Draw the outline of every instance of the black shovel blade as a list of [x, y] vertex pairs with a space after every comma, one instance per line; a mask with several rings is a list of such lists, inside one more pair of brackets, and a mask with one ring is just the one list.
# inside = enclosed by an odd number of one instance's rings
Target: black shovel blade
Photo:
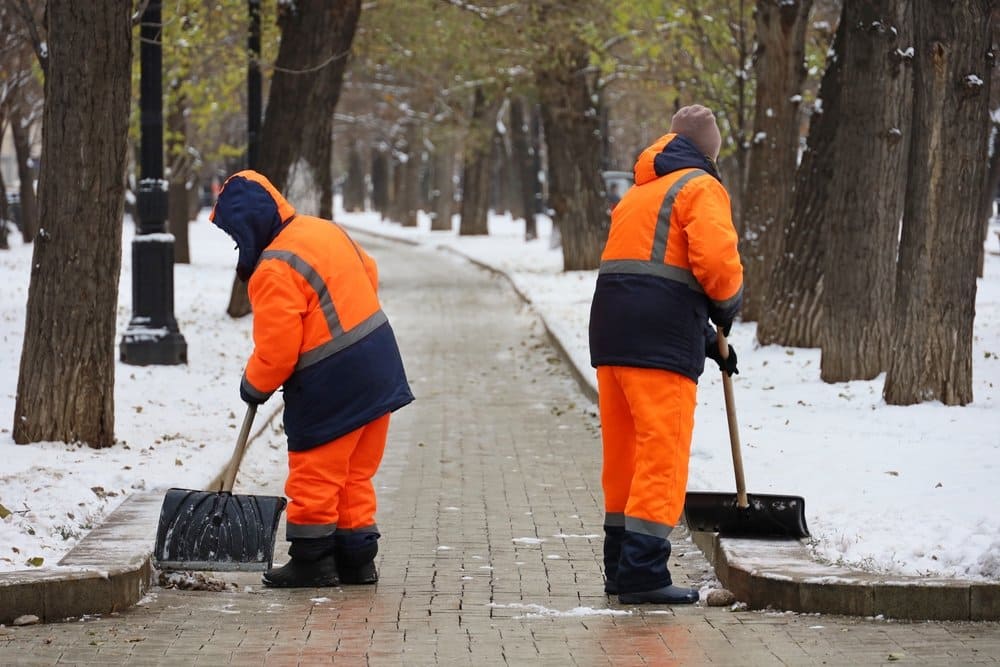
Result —
[[803, 538], [809, 536], [804, 513], [804, 499], [798, 496], [747, 494], [748, 508], [738, 508], [736, 493], [688, 492], [686, 496], [684, 513], [687, 526], [692, 531], [717, 532], [724, 535], [736, 537], [774, 537]]
[[237, 495], [227, 492], [200, 491], [174, 488], [166, 492], [160, 514], [153, 559], [161, 570], [262, 571], [271, 567], [279, 520], [287, 502], [283, 497], [267, 496]]

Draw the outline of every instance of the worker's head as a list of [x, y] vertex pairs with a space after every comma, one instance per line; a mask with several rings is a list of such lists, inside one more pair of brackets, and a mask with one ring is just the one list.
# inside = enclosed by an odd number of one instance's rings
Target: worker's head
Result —
[[683, 136], [693, 143], [702, 153], [714, 161], [718, 158], [722, 143], [720, 131], [715, 116], [709, 108], [697, 104], [682, 107], [673, 115], [669, 132], [678, 134]]
[[225, 181], [209, 219], [233, 238], [239, 249], [237, 273], [242, 280], [248, 280], [265, 248], [294, 214], [295, 210], [262, 174], [248, 169], [237, 173]]

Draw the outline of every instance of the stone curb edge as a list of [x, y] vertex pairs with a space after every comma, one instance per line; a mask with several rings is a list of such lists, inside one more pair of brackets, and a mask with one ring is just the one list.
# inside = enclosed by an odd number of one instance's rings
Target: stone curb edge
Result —
[[[163, 489], [131, 494], [61, 559], [55, 569], [21, 570], [0, 573], [0, 624], [8, 625], [22, 615], [34, 615], [42, 622], [52, 622], [80, 616], [115, 613], [134, 605], [143, 598], [152, 586], [154, 569], [151, 558], [163, 496]], [[279, 406], [251, 436], [250, 442], [256, 439], [281, 411]], [[225, 470], [221, 470], [207, 486], [210, 490], [219, 486]]]

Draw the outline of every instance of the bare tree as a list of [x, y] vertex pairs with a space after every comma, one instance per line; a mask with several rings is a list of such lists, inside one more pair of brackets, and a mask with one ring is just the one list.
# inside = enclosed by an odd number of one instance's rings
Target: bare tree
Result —
[[116, 321], [129, 109], [131, 97], [131, 59], [132, 29], [129, 5], [109, 0], [85, 2], [54, 0], [47, 7], [48, 28], [42, 163], [39, 191], [41, 229], [36, 236], [12, 435], [17, 443], [51, 440], [85, 442], [94, 447], [110, 446], [114, 441], [114, 385]]
[[985, 183], [989, 121], [990, 71], [994, 64], [990, 38], [990, 13], [997, 8], [996, 0], [960, 0], [949, 3], [914, 3], [914, 96], [909, 179], [905, 196], [905, 214], [899, 255], [893, 354], [889, 360], [884, 396], [889, 405], [906, 405], [936, 399], [947, 405], [963, 405], [972, 401], [972, 342], [976, 289], [976, 259], [981, 239], [981, 189]]
[[474, 92], [472, 110], [470, 118], [470, 130], [465, 143], [465, 154], [463, 162], [462, 194], [459, 235], [488, 235], [489, 185], [491, 143], [495, 111], [481, 88], [477, 87]]

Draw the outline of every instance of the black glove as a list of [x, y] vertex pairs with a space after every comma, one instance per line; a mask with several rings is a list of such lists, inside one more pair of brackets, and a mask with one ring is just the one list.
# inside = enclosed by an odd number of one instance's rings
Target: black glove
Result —
[[240, 398], [246, 403], [250, 405], [262, 405], [267, 399], [267, 397], [263, 397], [252, 395], [246, 390], [245, 386], [242, 382], [240, 388]]
[[737, 366], [737, 355], [731, 343], [728, 348], [728, 355], [726, 359], [723, 359], [716, 341], [712, 340], [706, 347], [706, 356], [714, 361], [718, 364], [720, 371], [724, 372], [731, 376], [739, 373]]

